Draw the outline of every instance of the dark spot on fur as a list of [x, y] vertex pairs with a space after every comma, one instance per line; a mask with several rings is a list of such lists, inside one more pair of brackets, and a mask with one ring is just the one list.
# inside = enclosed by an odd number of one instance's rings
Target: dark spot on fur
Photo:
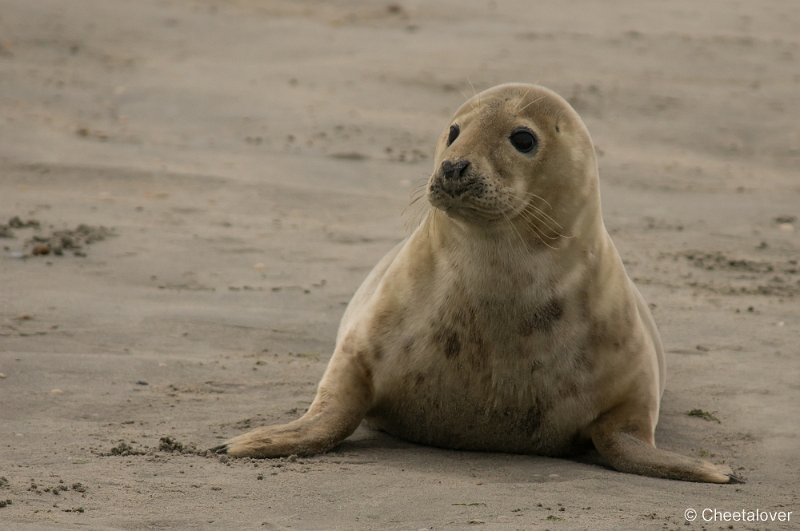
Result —
[[457, 356], [461, 351], [461, 342], [456, 332], [450, 329], [442, 329], [435, 335], [434, 339], [440, 344], [447, 359], [451, 359]]
[[421, 373], [417, 373], [415, 379], [415, 386], [418, 387], [422, 385], [423, 384], [425, 380], [425, 376]]
[[544, 333], [550, 331], [563, 314], [563, 308], [557, 300], [553, 299], [524, 317], [519, 327], [519, 331], [522, 336], [527, 337], [536, 332]]
[[444, 347], [445, 354], [448, 359], [455, 357], [460, 353], [461, 347], [460, 340], [455, 332], [451, 332], [448, 336], [445, 342]]

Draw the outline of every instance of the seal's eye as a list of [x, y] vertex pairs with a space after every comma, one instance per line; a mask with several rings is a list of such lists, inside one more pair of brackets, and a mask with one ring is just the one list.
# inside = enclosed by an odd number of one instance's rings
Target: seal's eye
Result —
[[450, 146], [456, 139], [459, 135], [460, 131], [460, 127], [456, 124], [454, 124], [450, 126], [448, 138], [447, 142], [447, 146]]
[[529, 131], [525, 129], [521, 129], [514, 132], [510, 135], [509, 139], [513, 146], [519, 151], [523, 153], [529, 153], [533, 151], [537, 144], [536, 137]]

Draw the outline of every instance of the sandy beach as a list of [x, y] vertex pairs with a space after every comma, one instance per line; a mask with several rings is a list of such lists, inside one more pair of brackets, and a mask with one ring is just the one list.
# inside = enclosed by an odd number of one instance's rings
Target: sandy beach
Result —
[[[792, 529], [800, 522], [800, 263], [800, 10], [794, 1], [620, 2], [427, 2], [140, 0], [0, 0], [0, 529], [731, 529]], [[294, 420], [309, 404], [332, 351], [339, 319], [351, 295], [378, 259], [410, 232], [420, 211], [408, 207], [413, 190], [431, 175], [434, 142], [455, 110], [475, 92], [509, 81], [542, 83], [563, 95], [583, 117], [597, 146], [605, 222], [630, 274], [652, 307], [667, 351], [668, 375], [657, 436], [658, 446], [730, 466], [748, 482], [739, 486], [684, 483], [617, 473], [590, 456], [576, 460], [440, 450], [404, 442], [362, 427], [335, 451], [317, 457], [262, 460], [217, 458], [201, 452], [253, 426]], [[686, 509], [794, 511], [792, 522], [685, 521]]]

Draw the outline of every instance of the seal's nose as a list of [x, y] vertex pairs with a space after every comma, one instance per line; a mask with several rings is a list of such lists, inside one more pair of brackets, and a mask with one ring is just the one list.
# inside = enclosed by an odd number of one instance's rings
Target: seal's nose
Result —
[[447, 181], [449, 181], [462, 178], [466, 170], [471, 163], [467, 160], [464, 159], [454, 162], [447, 160], [443, 161], [441, 167], [443, 178]]

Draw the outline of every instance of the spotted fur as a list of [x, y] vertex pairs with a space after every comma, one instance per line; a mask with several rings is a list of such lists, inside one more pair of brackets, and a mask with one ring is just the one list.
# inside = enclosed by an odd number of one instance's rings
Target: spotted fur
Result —
[[[566, 455], [578, 446], [593, 444], [610, 465], [622, 471], [666, 478], [724, 483], [737, 479], [716, 465], [655, 449], [654, 434], [664, 382], [663, 350], [648, 308], [628, 276], [601, 219], [595, 151], [583, 122], [565, 100], [543, 87], [515, 84], [491, 88], [465, 103], [446, 126], [436, 146], [434, 168], [426, 190], [431, 207], [424, 222], [380, 261], [352, 298], [340, 325], [335, 351], [307, 414], [288, 425], [264, 427], [239, 436], [216, 449], [237, 456], [265, 457], [326, 451], [348, 436], [365, 417], [374, 426], [407, 440], [444, 447], [553, 455]], [[521, 150], [509, 137], [522, 129], [535, 138], [535, 147]]]

